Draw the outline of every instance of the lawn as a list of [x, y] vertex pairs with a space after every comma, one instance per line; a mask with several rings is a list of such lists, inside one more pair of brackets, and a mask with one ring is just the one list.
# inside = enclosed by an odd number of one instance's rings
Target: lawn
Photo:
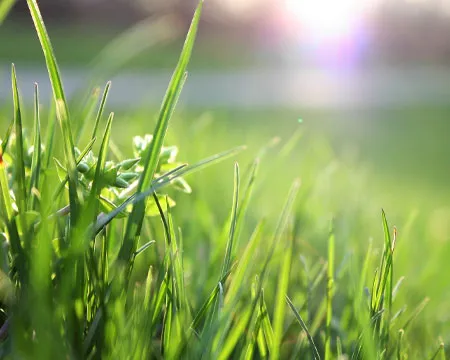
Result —
[[[35, 110], [22, 106], [13, 80], [14, 104], [3, 104], [0, 113], [0, 135], [3, 142], [0, 165], [0, 237], [2, 244], [0, 295], [0, 357], [42, 359], [67, 358], [318, 359], [444, 359], [450, 335], [447, 270], [450, 253], [450, 214], [448, 120], [449, 108], [355, 109], [351, 111], [191, 109], [178, 107], [172, 116], [195, 35], [190, 33], [161, 110], [142, 108], [124, 111], [109, 105], [67, 107], [50, 51], [46, 51], [59, 117], [44, 105]], [[35, 18], [44, 49], [48, 44], [37, 15]], [[90, 145], [95, 140], [91, 153], [80, 157], [79, 152]], [[7, 147], [7, 128], [13, 119], [14, 125]], [[37, 12], [35, 0], [27, 0], [31, 9]]]

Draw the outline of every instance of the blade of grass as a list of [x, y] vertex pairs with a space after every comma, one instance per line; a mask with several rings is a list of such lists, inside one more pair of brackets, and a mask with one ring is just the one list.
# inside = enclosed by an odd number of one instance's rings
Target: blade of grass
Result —
[[52, 99], [50, 104], [50, 108], [48, 118], [46, 136], [45, 147], [44, 145], [45, 151], [44, 153], [43, 166], [46, 171], [50, 166], [52, 158], [53, 150], [54, 139], [56, 124], [56, 106], [54, 100]]
[[70, 123], [68, 106], [65, 96], [60, 74], [56, 60], [49, 37], [36, 0], [27, 0], [28, 7], [43, 51], [56, 105], [56, 113], [61, 127], [67, 164], [69, 179], [69, 198], [71, 210], [70, 214], [71, 218], [71, 223], [75, 225], [78, 215], [78, 208], [80, 201], [78, 191], [78, 174], [75, 155], [73, 138]]
[[3, 154], [5, 153], [14, 127], [14, 118], [13, 118], [8, 127], [2, 142], [1, 141], [0, 153]]
[[8, 222], [11, 222], [14, 215], [14, 211], [10, 194], [10, 191], [8, 183], [7, 173], [5, 165], [3, 158], [3, 155], [0, 151], [0, 181], [1, 199], [2, 211]]
[[12, 66], [12, 85], [14, 108], [15, 135], [16, 137], [16, 162], [15, 166], [16, 174], [15, 174], [17, 182], [16, 196], [19, 213], [25, 212], [27, 207], [26, 206], [26, 193], [24, 159], [23, 139], [22, 118], [17, 81], [16, 72], [14, 64]]
[[[239, 316], [238, 320], [234, 316], [238, 307], [240, 293], [244, 290], [245, 276], [249, 267], [256, 248], [261, 240], [262, 223], [260, 222], [255, 229], [247, 246], [237, 266], [233, 276], [230, 282], [229, 288], [224, 300], [225, 306], [223, 310], [225, 320], [225, 324], [221, 327], [221, 331], [216, 338], [214, 346], [215, 352], [219, 352], [218, 358], [227, 359], [230, 355], [240, 338], [245, 335], [244, 332], [249, 326], [250, 320], [255, 314], [256, 306], [250, 306], [243, 309], [244, 314]], [[232, 331], [230, 331], [233, 322], [238, 321], [238, 324], [234, 325]]]
[[258, 158], [253, 161], [250, 167], [249, 175], [247, 184], [243, 193], [241, 204], [239, 208], [236, 225], [236, 247], [238, 247], [240, 234], [242, 229], [247, 211], [251, 198], [255, 184], [255, 181], [259, 167], [260, 162]]
[[265, 341], [265, 345], [269, 351], [270, 350], [273, 349], [274, 339], [274, 331], [271, 324], [266, 304], [264, 296], [264, 290], [262, 289], [260, 290], [259, 305], [259, 313], [261, 318], [261, 322], [262, 332], [264, 336]]
[[334, 275], [335, 267], [334, 269], [335, 257], [334, 255], [335, 251], [335, 243], [334, 226], [332, 222], [331, 226], [328, 244], [328, 260], [327, 283], [327, 306], [326, 327], [325, 350], [325, 360], [332, 360], [331, 339], [331, 326], [333, 314], [333, 304], [334, 282]]
[[[106, 127], [104, 133], [102, 142], [97, 162], [94, 179], [92, 183], [91, 192], [91, 197], [94, 199], [98, 199], [100, 195], [102, 189], [105, 184], [103, 182], [103, 176], [106, 160], [109, 143], [110, 135], [111, 137], [112, 122], [114, 118], [114, 113], [111, 113], [109, 116]], [[95, 137], [91, 138], [94, 139]]]
[[36, 206], [37, 196], [35, 192], [39, 187], [39, 183], [41, 167], [41, 139], [40, 120], [39, 97], [38, 85], [35, 83], [34, 102], [34, 142], [33, 147], [34, 147], [32, 159], [31, 172], [31, 177], [29, 191], [28, 195], [30, 200], [28, 210], [35, 210]]
[[434, 360], [438, 358], [438, 355], [444, 353], [445, 348], [443, 343], [441, 343], [435, 353], [431, 356], [430, 360]]
[[234, 172], [234, 183], [233, 202], [231, 216], [231, 220], [228, 241], [226, 247], [225, 257], [224, 260], [220, 277], [223, 278], [226, 273], [228, 272], [230, 268], [232, 255], [235, 236], [235, 232], [236, 226], [238, 209], [239, 189], [239, 167], [237, 163], [235, 163]]
[[[153, 139], [144, 157], [144, 169], [138, 184], [137, 192], [138, 194], [151, 185], [158, 163], [161, 150], [165, 137], [169, 122], [174, 110], [185, 80], [185, 75], [192, 51], [195, 40], [203, 3], [201, 0], [197, 7], [177, 66], [168, 87], [160, 112], [155, 130]], [[141, 231], [143, 219], [145, 214], [145, 203], [139, 202], [134, 204], [130, 215], [127, 222], [123, 244], [119, 253], [119, 259], [127, 264], [135, 249]]]
[[14, 5], [16, 1], [17, 0], [1, 0], [0, 3], [0, 25], [1, 25]]
[[314, 360], [320, 360], [321, 358], [318, 350], [314, 342], [313, 338], [308, 329], [300, 314], [297, 310], [292, 302], [288, 296], [286, 294], [286, 300], [297, 320], [300, 324], [303, 330], [306, 334], [312, 350], [312, 353]]
[[99, 107], [97, 115], [95, 121], [94, 126], [92, 131], [91, 140], [95, 138], [100, 121], [103, 114], [107, 98], [111, 85], [111, 81], [108, 81], [105, 87], [102, 97]]
[[271, 350], [271, 359], [280, 359], [281, 349], [285, 316], [285, 295], [288, 291], [293, 249], [294, 238], [293, 234], [289, 234], [288, 244], [284, 245], [284, 254], [280, 269], [280, 274], [278, 278], [278, 283], [276, 295], [273, 323], [274, 337]]
[[80, 139], [85, 138], [84, 133], [86, 123], [91, 123], [91, 119], [93, 115], [100, 96], [100, 88], [97, 86], [91, 91], [88, 97], [86, 102], [76, 107], [74, 105], [73, 107], [76, 111], [74, 115], [72, 114], [73, 118], [79, 119], [74, 127], [74, 143], [79, 145]]

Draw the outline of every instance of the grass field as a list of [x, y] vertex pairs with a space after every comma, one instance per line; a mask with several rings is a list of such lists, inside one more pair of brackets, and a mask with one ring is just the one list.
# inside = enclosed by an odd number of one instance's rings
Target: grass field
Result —
[[[44, 105], [30, 109], [21, 107], [12, 72], [14, 104], [3, 104], [0, 113], [1, 154], [0, 169], [0, 238], [3, 242], [0, 277], [0, 356], [8, 358], [77, 358], [310, 359], [445, 359], [450, 336], [447, 270], [450, 253], [450, 192], [446, 184], [449, 176], [448, 107], [342, 111], [197, 109], [179, 108], [172, 114], [193, 44], [198, 11], [161, 110], [139, 108], [127, 113], [97, 101], [90, 112], [90, 106], [68, 107], [35, 1], [29, 0], [51, 74], [58, 116]], [[93, 152], [79, 157], [73, 146], [81, 150], [91, 145]], [[154, 137], [134, 140], [133, 136], [152, 133]]]

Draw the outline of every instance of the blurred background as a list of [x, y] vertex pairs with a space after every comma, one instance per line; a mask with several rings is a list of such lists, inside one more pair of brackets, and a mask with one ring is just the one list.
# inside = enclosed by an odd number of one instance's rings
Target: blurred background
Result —
[[[210, 118], [223, 133], [222, 140], [215, 139], [207, 148], [222, 142], [225, 147], [243, 142], [260, 146], [275, 135], [284, 141], [297, 132], [328, 144], [333, 159], [367, 170], [371, 174], [364, 179], [365, 193], [372, 194], [376, 205], [400, 214], [405, 209], [419, 209], [425, 216], [425, 222], [441, 240], [449, 240], [450, 208], [448, 183], [450, 172], [449, 118], [450, 99], [450, 2], [445, 0], [207, 0], [205, 5], [189, 75], [173, 125], [194, 128], [200, 119]], [[141, 114], [144, 119], [156, 113], [176, 62], [196, 4], [194, 0], [39, 0], [40, 6], [62, 71], [65, 88], [71, 99], [80, 99], [111, 78], [113, 86], [109, 98], [110, 109], [123, 114]], [[0, 29], [0, 98], [6, 109], [10, 106], [9, 66], [12, 61], [16, 64], [23, 100], [31, 103], [33, 82], [39, 82], [43, 104], [50, 100], [50, 89], [39, 44], [35, 34], [25, 1], [17, 1]], [[152, 131], [136, 120], [127, 122], [118, 120], [116, 128], [139, 133]], [[287, 173], [301, 173], [296, 167], [288, 166]], [[0, 123], [4, 129], [10, 118], [4, 116]]]

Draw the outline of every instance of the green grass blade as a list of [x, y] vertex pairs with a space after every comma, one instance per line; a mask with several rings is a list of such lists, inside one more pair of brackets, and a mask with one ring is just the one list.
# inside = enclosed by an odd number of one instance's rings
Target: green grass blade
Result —
[[238, 342], [244, 334], [244, 333], [247, 328], [248, 322], [252, 315], [252, 311], [251, 307], [247, 307], [244, 311], [240, 313], [239, 317], [233, 325], [232, 332], [231, 330], [229, 336], [221, 348], [220, 355], [216, 358], [219, 360], [226, 360], [231, 358], [231, 355]]
[[[242, 336], [245, 336], [244, 330], [249, 328], [251, 320], [255, 315], [257, 308], [257, 300], [253, 299], [253, 304], [249, 306], [242, 308], [244, 314], [240, 316], [238, 320], [234, 319], [234, 315], [239, 304], [240, 296], [245, 290], [245, 276], [247, 273], [256, 249], [260, 243], [262, 235], [263, 222], [260, 222], [255, 229], [245, 250], [231, 278], [230, 284], [224, 299], [223, 318], [225, 325], [221, 326], [221, 331], [216, 338], [214, 348], [216, 353], [220, 350], [219, 358], [228, 358], [230, 354]], [[235, 324], [230, 332], [231, 327], [237, 320], [238, 324]], [[236, 328], [240, 329], [237, 332]]]
[[274, 335], [271, 350], [271, 359], [279, 359], [281, 350], [282, 340], [284, 331], [285, 311], [286, 307], [285, 300], [285, 295], [288, 291], [289, 282], [291, 267], [292, 257], [294, 238], [293, 234], [287, 234], [290, 238], [287, 245], [285, 246], [283, 259], [279, 270], [280, 274], [278, 278], [278, 283], [275, 304], [273, 324]]
[[231, 216], [231, 220], [228, 240], [226, 248], [225, 256], [220, 277], [223, 278], [225, 274], [229, 271], [231, 264], [232, 255], [234, 242], [235, 238], [235, 233], [237, 218], [238, 209], [239, 191], [239, 167], [237, 163], [235, 163], [234, 172], [234, 183], [233, 202]]
[[288, 196], [282, 211], [278, 220], [277, 226], [265, 260], [263, 267], [262, 267], [260, 279], [261, 283], [264, 279], [265, 274], [267, 270], [271, 259], [275, 250], [276, 246], [280, 241], [288, 223], [289, 215], [291, 213], [298, 191], [300, 187], [300, 180], [295, 180], [290, 188]]
[[86, 102], [83, 106], [79, 105], [82, 109], [75, 113], [75, 118], [79, 119], [77, 122], [74, 132], [75, 143], [79, 145], [80, 139], [85, 138], [84, 133], [85, 128], [87, 123], [91, 123], [91, 117], [92, 119], [97, 104], [100, 97], [100, 87], [95, 87], [90, 94]]
[[38, 86], [39, 85], [35, 84], [34, 101], [34, 140], [33, 147], [34, 147], [32, 159], [31, 172], [31, 177], [29, 191], [28, 195], [30, 200], [28, 210], [34, 210], [36, 207], [37, 196], [34, 189], [38, 190], [41, 168], [41, 139], [40, 120], [39, 97]]
[[94, 139], [96, 137], [97, 129], [104, 111], [105, 106], [107, 98], [111, 85], [111, 81], [108, 81], [106, 85], [104, 90], [100, 104], [97, 115], [95, 121], [91, 136], [91, 139]]
[[57, 115], [61, 127], [67, 164], [69, 179], [69, 196], [71, 211], [71, 221], [74, 225], [78, 215], [78, 206], [80, 202], [77, 186], [78, 179], [73, 139], [69, 117], [69, 111], [63, 88], [59, 70], [49, 37], [43, 20], [36, 0], [27, 0], [27, 2], [31, 15], [44, 55], [49, 76], [56, 105]]
[[263, 331], [266, 346], [269, 350], [273, 350], [274, 338], [274, 331], [270, 320], [266, 303], [264, 297], [264, 292], [261, 288], [261, 291], [259, 299], [259, 312], [261, 319], [262, 333]]
[[14, 5], [16, 1], [17, 0], [1, 0], [0, 3], [0, 25], [1, 25]]
[[[161, 150], [165, 137], [169, 122], [174, 110], [185, 80], [186, 69], [189, 62], [195, 40], [203, 3], [201, 0], [195, 13], [177, 66], [170, 82], [161, 108], [156, 127], [153, 134], [153, 139], [144, 157], [144, 169], [138, 184], [137, 193], [151, 186], [158, 163]], [[132, 255], [139, 237], [145, 212], [145, 203], [139, 202], [134, 205], [127, 223], [123, 244], [119, 253], [119, 258], [127, 263]]]
[[320, 360], [321, 358], [318, 350], [314, 342], [313, 338], [306, 325], [301, 316], [288, 296], [286, 294], [286, 300], [297, 320], [300, 324], [302, 328], [305, 332], [310, 343], [313, 354], [313, 356], [314, 360]]
[[44, 145], [45, 150], [44, 154], [43, 165], [44, 170], [47, 170], [50, 166], [52, 158], [55, 133], [56, 123], [56, 106], [54, 100], [52, 99], [50, 106], [49, 114], [48, 118], [46, 136], [45, 147]]
[[262, 239], [264, 224], [263, 222], [259, 222], [252, 234], [250, 239], [240, 259], [235, 272], [231, 279], [227, 294], [226, 293], [225, 303], [233, 306], [237, 301], [240, 293], [242, 289], [245, 284], [245, 277], [251, 264], [254, 255], [256, 250], [260, 244]]
[[2, 153], [0, 153], [0, 180], [1, 200], [0, 204], [2, 205], [2, 212], [7, 221], [11, 222], [14, 215], [14, 211], [10, 194], [10, 191], [8, 183], [7, 173]]
[[1, 143], [0, 151], [2, 155], [3, 154], [5, 153], [14, 127], [14, 118], [13, 118], [8, 127], [4, 137]]
[[407, 329], [411, 324], [424, 309], [427, 305], [429, 303], [430, 299], [428, 297], [424, 299], [414, 310], [401, 328], [405, 330], [406, 331]]
[[430, 360], [434, 360], [438, 358], [439, 354], [441, 354], [442, 358], [446, 358], [442, 356], [443, 352], [445, 355], [445, 347], [443, 343], [441, 343], [435, 353], [431, 356]]
[[325, 350], [325, 360], [331, 360], [333, 355], [332, 356], [331, 343], [331, 326], [333, 314], [333, 299], [334, 289], [335, 255], [335, 237], [334, 233], [333, 224], [331, 226], [329, 239], [328, 244], [328, 260], [327, 283], [327, 306], [326, 327]]
[[109, 143], [110, 135], [111, 137], [112, 122], [114, 118], [114, 113], [110, 113], [105, 130], [98, 158], [95, 172], [95, 176], [92, 184], [91, 193], [91, 197], [96, 199], [99, 198], [101, 190], [104, 185], [102, 182], [103, 176], [104, 168], [106, 161], [107, 154]]
[[260, 162], [258, 157], [251, 165], [247, 184], [243, 193], [241, 204], [238, 212], [236, 226], [236, 247], [238, 246], [239, 238], [242, 228], [244, 224], [245, 218], [251, 198], [255, 184], [255, 181], [259, 167]]
[[16, 169], [17, 189], [16, 188], [17, 205], [20, 213], [25, 212], [26, 210], [26, 192], [24, 160], [22, 117], [20, 106], [20, 102], [17, 81], [16, 72], [14, 64], [12, 66], [12, 85], [14, 108], [15, 135], [16, 137], [16, 161], [17, 161], [15, 169]]

